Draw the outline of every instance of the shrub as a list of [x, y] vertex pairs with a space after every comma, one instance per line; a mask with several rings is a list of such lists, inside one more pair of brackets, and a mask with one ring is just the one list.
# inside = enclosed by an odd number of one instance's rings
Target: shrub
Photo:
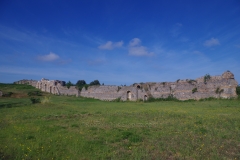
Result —
[[118, 91], [122, 88], [118, 86], [117, 92], [120, 92]]
[[113, 102], [121, 102], [121, 100], [122, 102], [121, 97], [114, 99]]
[[97, 80], [93, 80], [95, 81], [90, 82], [90, 86], [93, 85], [100, 85], [100, 82]]
[[42, 92], [40, 91], [31, 91], [33, 92], [28, 92], [28, 96], [42, 96]]
[[32, 103], [32, 104], [39, 103], [40, 103], [40, 99], [39, 98], [31, 97], [30, 99]]
[[238, 96], [239, 95], [240, 97], [240, 86], [239, 84], [236, 88], [236, 92]]
[[192, 93], [193, 93], [197, 92], [197, 88], [193, 88], [195, 89], [192, 89]]
[[204, 77], [204, 83], [206, 84], [209, 79], [210, 81], [211, 76], [208, 74], [207, 73]]
[[45, 95], [44, 99], [41, 100], [41, 103], [46, 104], [46, 103], [50, 103], [50, 97], [46, 97]]
[[14, 93], [12, 92], [6, 92], [8, 93], [3, 93], [3, 95], [1, 96], [6, 97], [12, 97], [10, 96]]
[[173, 97], [172, 93], [171, 95], [170, 95], [166, 98], [161, 97], [163, 98], [159, 98], [149, 97], [147, 101], [145, 102], [150, 102], [163, 101], [179, 101], [177, 98]]
[[66, 85], [69, 90], [70, 86], [73, 86], [73, 83], [69, 81], [66, 83]]
[[191, 79], [187, 81], [189, 82], [187, 83], [194, 84], [194, 81], [196, 83], [198, 81]]
[[215, 92], [216, 94], [220, 94], [225, 90], [218, 88], [220, 87], [218, 87]]

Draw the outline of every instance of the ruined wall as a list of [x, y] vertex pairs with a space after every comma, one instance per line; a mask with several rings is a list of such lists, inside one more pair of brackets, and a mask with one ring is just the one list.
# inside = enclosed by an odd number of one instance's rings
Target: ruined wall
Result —
[[201, 77], [194, 80], [179, 80], [175, 82], [148, 83], [135, 84], [131, 86], [91, 86], [86, 91], [85, 87], [81, 92], [80, 95], [84, 97], [89, 97], [104, 100], [113, 100], [117, 98], [121, 98], [121, 100], [130, 100], [135, 101], [139, 99], [146, 100], [150, 97], [159, 98], [167, 98], [168, 96], [172, 96], [180, 100], [196, 99], [197, 100], [210, 97], [219, 98], [232, 98], [237, 97], [236, 88], [238, 84], [234, 77], [234, 76], [231, 72], [227, 71], [220, 76], [210, 76], [210, 79], [206, 77]]
[[86, 97], [99, 99], [102, 100], [108, 100], [110, 101], [119, 98], [124, 101], [128, 100], [132, 101], [136, 101], [138, 99], [144, 99], [144, 96], [147, 96], [147, 94], [145, 91], [133, 86], [91, 86], [86, 90], [84, 87], [80, 93], [80, 96]]
[[38, 81], [34, 80], [30, 80], [22, 79], [24, 80], [20, 80], [13, 83], [16, 84], [28, 84], [34, 86], [32, 87], [36, 87], [36, 85]]
[[217, 98], [231, 98], [237, 97], [236, 90], [236, 88], [238, 84], [236, 80], [234, 79], [234, 75], [230, 72], [225, 72], [220, 76], [210, 76], [210, 79], [203, 80], [206, 78], [202, 77], [198, 78], [195, 80], [180, 80], [176, 82], [157, 83], [153, 85], [151, 85], [151, 95], [155, 98], [165, 98], [171, 95], [176, 98], [180, 100], [194, 99], [198, 100], [200, 99], [212, 97]]
[[196, 99], [197, 100], [205, 98], [213, 97], [218, 98], [232, 98], [237, 97], [236, 88], [238, 84], [231, 72], [227, 71], [220, 76], [206, 76], [198, 78], [194, 80], [188, 80], [190, 79], [182, 80], [178, 80], [175, 82], [144, 83], [134, 84], [130, 86], [89, 86], [88, 89], [83, 88], [80, 92], [75, 86], [71, 86], [69, 89], [64, 85], [64, 81], [43, 79], [37, 82], [32, 80], [21, 80], [14, 83], [21, 84], [30, 84], [43, 91], [59, 95], [73, 95], [94, 98], [102, 100], [107, 100], [111, 101], [119, 98], [124, 101], [128, 100], [135, 101], [139, 99], [146, 100], [150, 97], [159, 98], [167, 98], [168, 96], [172, 96], [180, 100]]
[[42, 91], [47, 92], [58, 95], [72, 95], [79, 96], [79, 92], [76, 88], [75, 86], [71, 86], [69, 89], [65, 86], [61, 86], [63, 85], [62, 83], [63, 81], [54, 80], [50, 80], [46, 79], [42, 78], [44, 79], [41, 79], [41, 81], [38, 81], [35, 87], [40, 89]]

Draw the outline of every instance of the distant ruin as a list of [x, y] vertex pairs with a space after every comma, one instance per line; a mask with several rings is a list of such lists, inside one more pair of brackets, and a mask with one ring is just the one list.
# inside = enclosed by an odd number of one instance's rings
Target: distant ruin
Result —
[[182, 100], [194, 99], [197, 100], [211, 97], [218, 98], [233, 98], [237, 97], [236, 90], [238, 83], [234, 78], [234, 74], [229, 71], [225, 71], [221, 76], [214, 76], [206, 75], [202, 77], [198, 78], [194, 80], [190, 79], [182, 80], [178, 80], [175, 82], [154, 82], [140, 83], [136, 83], [130, 86], [118, 86], [104, 85], [90, 86], [86, 89], [87, 88], [83, 88], [80, 92], [76, 86], [72, 86], [68, 88], [64, 85], [63, 81], [55, 80], [41, 79], [41, 81], [29, 80], [21, 80], [13, 83], [20, 84], [28, 84], [34, 86], [42, 91], [47, 92], [58, 95], [70, 95], [79, 96], [111, 101], [117, 99], [124, 101], [128, 100], [133, 101], [141, 100], [146, 101], [149, 97], [158, 98], [166, 98], [170, 96]]

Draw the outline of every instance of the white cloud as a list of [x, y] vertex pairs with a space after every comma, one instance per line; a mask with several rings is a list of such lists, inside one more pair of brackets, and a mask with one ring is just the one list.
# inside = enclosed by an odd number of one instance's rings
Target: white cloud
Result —
[[208, 47], [217, 46], [215, 45], [220, 45], [220, 43], [218, 39], [212, 38], [208, 40], [207, 39], [204, 43], [204, 46]]
[[60, 58], [59, 57], [57, 54], [50, 52], [49, 54], [41, 56], [38, 56], [38, 59], [42, 61], [54, 61]]
[[122, 47], [123, 43], [123, 41], [115, 42], [109, 41], [105, 44], [101, 45], [98, 47], [99, 49], [108, 50], [113, 50], [111, 49]]
[[131, 40], [129, 44], [129, 46], [133, 47], [141, 44], [141, 40], [137, 38], [135, 38]]
[[152, 56], [155, 54], [152, 52], [148, 52], [147, 48], [143, 46], [141, 46], [141, 40], [137, 38], [135, 38], [131, 40], [129, 44], [129, 55], [138, 56]]

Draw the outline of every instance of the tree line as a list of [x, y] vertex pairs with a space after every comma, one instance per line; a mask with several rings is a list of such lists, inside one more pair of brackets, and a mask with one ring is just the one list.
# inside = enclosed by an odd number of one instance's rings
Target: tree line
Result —
[[[85, 80], [78, 80], [76, 84], [74, 84], [70, 81], [69, 80], [66, 84], [67, 88], [70, 88], [70, 86], [76, 86], [79, 90], [83, 90], [82, 89], [84, 86], [86, 90], [89, 86], [97, 85], [101, 85], [100, 84], [99, 80], [95, 80], [91, 82], [88, 84], [87, 84]], [[105, 83], [101, 84], [104, 85], [104, 84]]]

